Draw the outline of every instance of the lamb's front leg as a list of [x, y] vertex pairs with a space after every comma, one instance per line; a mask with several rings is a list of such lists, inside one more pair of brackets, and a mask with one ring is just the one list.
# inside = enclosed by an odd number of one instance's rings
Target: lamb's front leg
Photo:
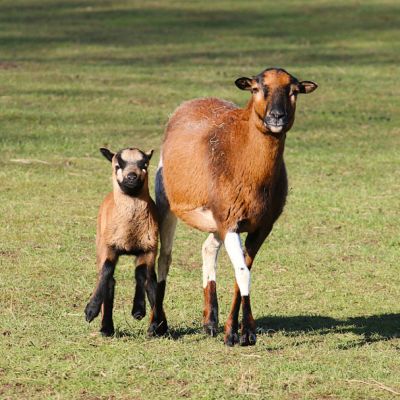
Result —
[[231, 232], [227, 232], [225, 236], [224, 242], [227, 253], [234, 267], [236, 280], [235, 291], [230, 314], [225, 326], [225, 336], [224, 340], [227, 345], [232, 346], [239, 341], [238, 334], [238, 319], [240, 304], [242, 304], [242, 321], [240, 343], [242, 345], [254, 345], [256, 342], [255, 322], [251, 312], [250, 297], [250, 269], [246, 264], [241, 244], [239, 233]]
[[114, 328], [112, 316], [115, 281], [113, 277], [117, 260], [114, 254], [108, 254], [101, 258], [99, 264], [98, 282], [94, 292], [92, 295], [90, 300], [85, 309], [86, 320], [90, 322], [97, 317], [102, 309], [101, 333], [105, 336], [110, 336], [114, 334]]

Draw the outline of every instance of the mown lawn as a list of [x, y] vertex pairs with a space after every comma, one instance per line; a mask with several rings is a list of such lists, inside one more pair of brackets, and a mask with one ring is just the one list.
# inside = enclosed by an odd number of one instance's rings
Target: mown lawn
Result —
[[[388, 399], [400, 394], [400, 200], [400, 120], [399, 116], [400, 6], [397, 0], [247, 1], [77, 1], [1, 0], [0, 5], [0, 289], [0, 398], [31, 399], [169, 399], [173, 398], [210, 399]], [[100, 146], [155, 148], [151, 172], [154, 177], [164, 126], [170, 114], [181, 101], [202, 96], [218, 96], [244, 105], [249, 95], [233, 87], [236, 77], [255, 74], [269, 66], [282, 66], [300, 79], [315, 80], [321, 87], [314, 93], [300, 98], [295, 126], [288, 136], [285, 154], [291, 187], [286, 209], [256, 260], [252, 276], [253, 311], [259, 328], [257, 346], [225, 348], [221, 336], [209, 338], [202, 333], [201, 243], [205, 235], [180, 225], [166, 294], [166, 309], [171, 330], [168, 338], [146, 339], [147, 317], [139, 323], [131, 318], [133, 266], [131, 258], [122, 258], [118, 268], [115, 313], [117, 336], [109, 340], [95, 335], [100, 321], [87, 325], [82, 312], [95, 283], [95, 231], [97, 208], [110, 187], [110, 167], [97, 150]], [[222, 251], [218, 275], [221, 330], [229, 308], [233, 286], [233, 269]]]

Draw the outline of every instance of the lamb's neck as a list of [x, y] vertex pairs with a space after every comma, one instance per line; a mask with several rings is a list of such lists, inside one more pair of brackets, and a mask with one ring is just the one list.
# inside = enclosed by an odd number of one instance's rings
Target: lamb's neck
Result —
[[116, 191], [114, 188], [114, 201], [117, 208], [123, 212], [127, 212], [132, 214], [139, 211], [140, 212], [147, 208], [148, 202], [148, 195], [149, 197], [148, 191], [143, 190], [136, 196], [130, 196], [124, 193], [118, 188]]

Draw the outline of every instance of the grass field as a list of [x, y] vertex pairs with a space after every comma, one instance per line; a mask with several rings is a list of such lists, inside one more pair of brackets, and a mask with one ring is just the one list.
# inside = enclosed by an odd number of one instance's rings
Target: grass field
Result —
[[[400, 200], [400, 84], [400, 6], [397, 0], [247, 1], [75, 1], [1, 0], [0, 5], [0, 289], [0, 398], [9, 399], [202, 399], [391, 399], [400, 394]], [[146, 340], [147, 317], [139, 323], [131, 318], [133, 266], [131, 258], [122, 258], [116, 272], [115, 337], [109, 340], [96, 335], [100, 321], [87, 325], [82, 312], [95, 283], [95, 230], [97, 209], [104, 195], [110, 190], [110, 167], [98, 151], [99, 146], [155, 148], [151, 171], [154, 177], [164, 126], [170, 114], [181, 101], [202, 96], [217, 96], [245, 105], [248, 95], [232, 85], [237, 77], [256, 74], [268, 66], [282, 66], [300, 79], [317, 81], [320, 86], [315, 93], [299, 98], [296, 124], [288, 135], [285, 154], [289, 177], [290, 193], [285, 211], [257, 257], [252, 275], [253, 312], [258, 324], [258, 342], [254, 348], [225, 348], [221, 335], [209, 339], [202, 332], [201, 244], [206, 235], [179, 224], [165, 305], [171, 331], [167, 338]], [[233, 270], [223, 250], [219, 263], [218, 282], [221, 330], [229, 309], [233, 287]]]

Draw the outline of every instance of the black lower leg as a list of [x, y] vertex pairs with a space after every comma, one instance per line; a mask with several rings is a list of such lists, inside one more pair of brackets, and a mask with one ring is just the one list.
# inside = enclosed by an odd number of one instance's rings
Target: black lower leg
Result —
[[142, 264], [137, 266], [135, 270], [135, 277], [136, 283], [134, 299], [133, 298], [132, 316], [136, 319], [140, 320], [144, 317], [146, 313], [145, 296], [145, 286], [147, 270], [147, 266]]
[[156, 303], [157, 283], [157, 278], [155, 273], [154, 268], [147, 268], [147, 277], [145, 285], [145, 287], [147, 295], [150, 305], [151, 309], [153, 309]]
[[252, 314], [250, 302], [250, 296], [242, 296], [242, 323], [241, 330], [240, 345], [243, 346], [254, 345], [256, 342], [256, 331], [255, 322]]
[[106, 260], [103, 265], [100, 273], [100, 277], [96, 288], [90, 300], [85, 309], [86, 321], [90, 322], [97, 317], [100, 312], [102, 304], [107, 295], [109, 288], [109, 281], [113, 276], [115, 268], [115, 263], [109, 260]]
[[108, 284], [108, 288], [103, 304], [103, 312], [100, 332], [105, 336], [112, 336], [114, 333], [114, 327], [112, 315], [113, 314], [114, 294], [115, 282], [115, 278], [111, 277]]
[[148, 329], [148, 336], [158, 336], [163, 335], [167, 332], [168, 328], [166, 317], [163, 308], [163, 302], [165, 293], [166, 281], [157, 282], [157, 286], [155, 304], [153, 308], [153, 312], [149, 328]]

